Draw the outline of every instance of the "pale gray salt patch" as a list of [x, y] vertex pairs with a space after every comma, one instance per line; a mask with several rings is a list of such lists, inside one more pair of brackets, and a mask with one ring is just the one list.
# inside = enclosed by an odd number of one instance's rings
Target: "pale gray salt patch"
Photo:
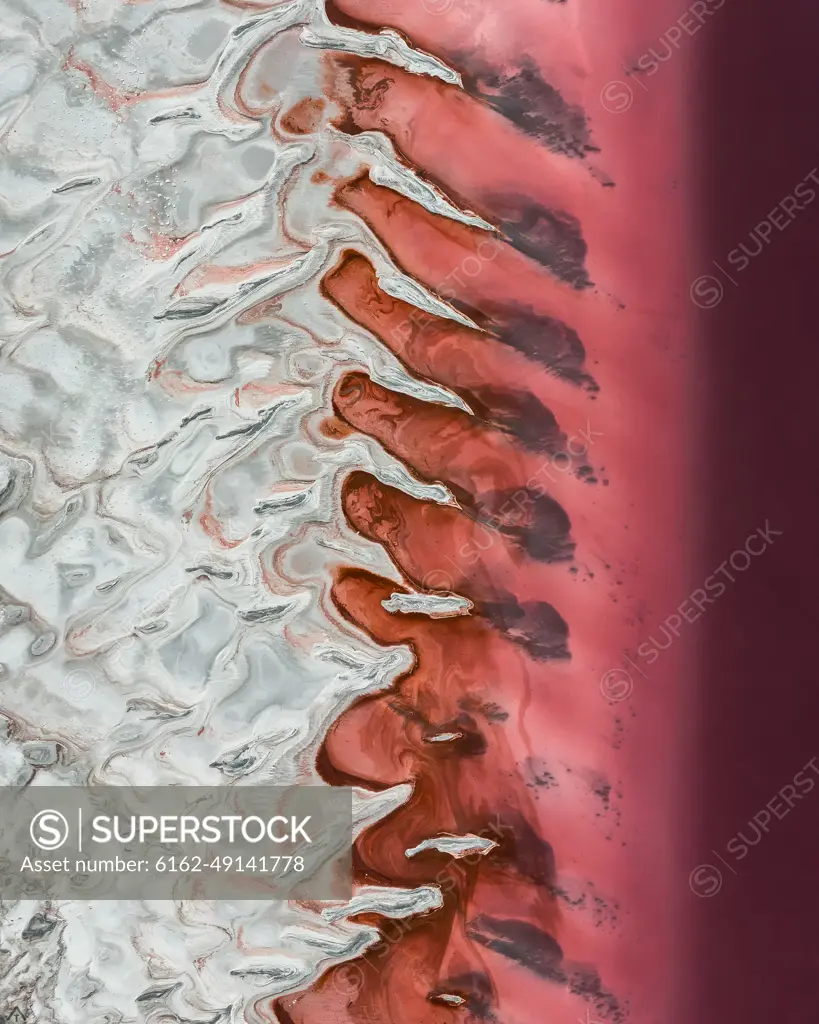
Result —
[[22, 939], [26, 941], [33, 941], [42, 938], [50, 933], [57, 926], [58, 922], [56, 919], [50, 918], [41, 913], [36, 913], [29, 921], [25, 927], [21, 935]]
[[448, 854], [457, 859], [462, 858], [473, 853], [485, 855], [497, 845], [494, 841], [472, 834], [468, 834], [463, 836], [443, 835], [425, 840], [421, 843], [405, 851], [405, 855], [410, 858], [426, 850], [435, 850], [439, 852]]
[[80, 518], [84, 505], [84, 499], [80, 494], [70, 497], [59, 511], [48, 520], [43, 521], [38, 533], [32, 535], [26, 553], [27, 558], [36, 558], [45, 554], [54, 544], [57, 539], [65, 534], [68, 529]]
[[57, 569], [65, 587], [73, 589], [79, 587], [93, 579], [95, 570], [93, 565], [70, 565], [58, 563]]
[[204, 60], [216, 52], [225, 41], [231, 27], [228, 23], [215, 19], [209, 19], [195, 31], [188, 41], [187, 50], [192, 56], [199, 60]]
[[240, 159], [242, 165], [249, 176], [256, 179], [262, 179], [269, 173], [276, 160], [276, 154], [275, 150], [256, 145], [245, 148]]
[[30, 609], [26, 606], [18, 604], [9, 604], [0, 606], [0, 632], [10, 629], [29, 620], [30, 616]]
[[57, 763], [59, 751], [58, 744], [54, 742], [30, 741], [22, 744], [22, 751], [24, 759], [30, 764], [37, 767], [41, 767], [51, 765]]
[[393, 593], [390, 598], [381, 602], [385, 610], [391, 613], [412, 614], [423, 614], [435, 618], [442, 618], [469, 615], [474, 605], [469, 599], [456, 595], [412, 594]]
[[7, 52], [4, 61], [4, 65], [0, 72], [0, 106], [4, 106], [25, 93], [35, 83], [39, 69], [38, 65], [31, 55], [20, 53], [14, 54]]
[[30, 653], [33, 657], [40, 657], [52, 650], [56, 643], [57, 637], [53, 631], [48, 631], [43, 633], [33, 641], [29, 649]]

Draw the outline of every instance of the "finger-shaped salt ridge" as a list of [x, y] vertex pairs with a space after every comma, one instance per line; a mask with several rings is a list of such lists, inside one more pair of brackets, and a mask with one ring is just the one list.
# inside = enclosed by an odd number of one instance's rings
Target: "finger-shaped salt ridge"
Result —
[[359, 56], [379, 58], [415, 74], [433, 77], [462, 88], [462, 76], [438, 58], [410, 47], [403, 37], [393, 30], [384, 29], [377, 33], [367, 33], [334, 25], [325, 19], [323, 24], [315, 24], [302, 30], [300, 36], [302, 42], [309, 46], [354, 54]]
[[413, 787], [409, 784], [400, 784], [381, 791], [372, 791], [357, 787], [353, 787], [353, 821], [354, 837], [357, 837], [373, 824], [392, 813], [407, 802], [412, 795]]
[[391, 613], [414, 614], [422, 614], [434, 618], [445, 618], [469, 615], [474, 605], [468, 598], [457, 595], [394, 593], [390, 598], [381, 602], [385, 610]]
[[373, 886], [361, 886], [351, 900], [342, 905], [325, 908], [322, 912], [322, 917], [331, 922], [365, 913], [376, 913], [387, 917], [401, 919], [439, 909], [444, 905], [440, 889], [435, 886], [426, 885], [413, 889], [404, 889]]
[[332, 452], [324, 452], [319, 457], [321, 461], [338, 466], [365, 467], [382, 482], [419, 499], [433, 501], [439, 504], [457, 505], [455, 497], [446, 485], [439, 483], [426, 483], [417, 479], [409, 472], [404, 464], [390, 455], [376, 442], [369, 438], [365, 440], [349, 440], [342, 449]]
[[297, 926], [286, 929], [281, 937], [289, 944], [298, 945], [320, 952], [324, 958], [335, 960], [346, 960], [360, 955], [379, 940], [379, 932], [373, 927], [356, 925], [342, 919], [331, 924], [324, 922], [325, 927], [320, 930], [306, 926]]
[[395, 648], [390, 649], [376, 648], [373, 653], [337, 644], [333, 645], [318, 645], [315, 649], [316, 658], [340, 668], [335, 677], [336, 684], [348, 693], [373, 693], [389, 689], [397, 676], [412, 664], [412, 657], [407, 649]]
[[348, 334], [347, 343], [356, 353], [372, 380], [390, 389], [428, 402], [461, 409], [471, 415], [475, 414], [471, 408], [460, 396], [450, 389], [434, 381], [423, 380], [409, 372], [393, 353], [386, 351], [373, 336], [358, 335], [356, 331]]
[[439, 192], [421, 182], [417, 177], [402, 169], [381, 163], [370, 168], [369, 177], [375, 184], [387, 187], [403, 195], [424, 207], [431, 212], [468, 225], [491, 231], [493, 226], [476, 215], [461, 212]]
[[316, 498], [316, 487], [310, 486], [305, 488], [282, 491], [272, 497], [259, 502], [254, 507], [254, 512], [261, 516], [267, 516], [303, 507]]
[[443, 835], [428, 839], [405, 851], [408, 859], [427, 850], [433, 850], [450, 855], [457, 859], [473, 854], [484, 856], [497, 846], [497, 843], [489, 839], [470, 834], [465, 836]]
[[310, 978], [313, 973], [313, 967], [305, 962], [288, 957], [269, 955], [257, 963], [250, 963], [246, 966], [238, 967], [230, 971], [231, 976], [240, 978], [260, 987], [264, 987], [266, 995], [275, 995], [288, 991]]
[[398, 363], [380, 359], [375, 356], [370, 360], [369, 375], [374, 381], [388, 388], [429, 403], [433, 403], [459, 409], [472, 415], [472, 410], [457, 394], [440, 385], [426, 382], [412, 376]]
[[[315, 759], [320, 743], [319, 737], [323, 737], [342, 712], [358, 697], [388, 689], [392, 686], [396, 677], [412, 665], [412, 656], [408, 650], [397, 648], [382, 656], [375, 671], [368, 674], [363, 678], [340, 673], [326, 686], [322, 705], [311, 708], [306, 722], [302, 725], [298, 740], [290, 746], [290, 764], [296, 763], [298, 755], [307, 752]], [[389, 813], [390, 803], [384, 806], [384, 814]], [[295, 774], [291, 782], [298, 781]]]
[[376, 184], [389, 188], [421, 205], [431, 212], [465, 224], [491, 232], [495, 230], [493, 225], [472, 212], [462, 210], [446, 197], [442, 190], [423, 181], [417, 173], [398, 159], [393, 142], [381, 132], [367, 131], [351, 136], [329, 124], [324, 131], [331, 136], [343, 141], [354, 150], [370, 159], [369, 177]]
[[237, 614], [242, 621], [252, 625], [277, 623], [296, 614], [299, 610], [304, 610], [309, 602], [309, 597], [306, 593], [295, 600], [291, 599], [274, 604], [268, 603], [260, 607], [238, 610]]
[[392, 297], [411, 304], [434, 316], [452, 320], [477, 331], [482, 330], [476, 323], [453, 307], [433, 295], [425, 288], [407, 275], [393, 273], [389, 274], [379, 273], [377, 277], [378, 286], [387, 294]]

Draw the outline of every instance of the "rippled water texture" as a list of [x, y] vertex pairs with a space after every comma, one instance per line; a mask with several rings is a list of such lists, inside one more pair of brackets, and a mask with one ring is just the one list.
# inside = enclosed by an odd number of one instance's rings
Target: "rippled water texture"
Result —
[[644, 636], [643, 617], [675, 607], [682, 552], [681, 476], [666, 459], [676, 442], [684, 330], [673, 281], [680, 225], [678, 143], [662, 107], [680, 86], [675, 66], [628, 110], [611, 110], [605, 83], [622, 77], [623, 51], [654, 29], [589, 0], [383, 0], [292, 0], [0, 0], [0, 735], [2, 784], [243, 785], [304, 783], [355, 786], [356, 892], [349, 906], [285, 903], [8, 903], [1, 905], [0, 1012], [17, 1005], [39, 1022], [274, 1021], [291, 1024], [654, 1020], [662, 1001], [662, 895], [670, 842], [663, 827], [664, 769], [646, 778], [638, 763], [666, 742], [673, 655], [644, 678], [622, 660]]

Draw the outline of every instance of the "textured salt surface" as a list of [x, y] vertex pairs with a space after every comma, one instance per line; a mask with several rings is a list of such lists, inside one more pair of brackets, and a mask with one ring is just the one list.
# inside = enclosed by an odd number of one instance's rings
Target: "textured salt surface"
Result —
[[[242, 9], [212, 0], [0, 0], [0, 512], [1, 783], [142, 785], [321, 782], [312, 765], [328, 726], [357, 696], [385, 689], [411, 663], [407, 649], [371, 644], [343, 621], [327, 596], [334, 566], [352, 563], [398, 579], [384, 552], [348, 528], [337, 503], [339, 477], [354, 466], [418, 497], [450, 503], [446, 487], [422, 484], [378, 445], [363, 437], [330, 438], [320, 428], [340, 374], [359, 369], [398, 392], [451, 405], [465, 404], [442, 387], [413, 379], [393, 356], [322, 297], [317, 282], [349, 243], [368, 255], [393, 293], [439, 310], [441, 304], [393, 266], [383, 247], [355, 216], [330, 205], [331, 188], [320, 177], [372, 168], [373, 178], [440, 212], [478, 223], [398, 164], [388, 145], [362, 137], [353, 149], [337, 131], [287, 135], [280, 118], [303, 99], [320, 95], [323, 50], [376, 54], [416, 73], [457, 83], [456, 73], [390, 34], [377, 38], [330, 25], [318, 0]], [[378, 936], [373, 928], [346, 923], [344, 906], [323, 914], [290, 904], [65, 903], [46, 906], [31, 902], [1, 906], [0, 1008], [19, 1006], [43, 1022], [258, 1019], [257, 1001], [301, 987], [328, 965], [356, 956]], [[371, 888], [356, 895], [354, 905], [401, 917], [436, 906], [436, 892]], [[409, 797], [409, 786], [357, 795], [357, 829], [392, 811]]]

